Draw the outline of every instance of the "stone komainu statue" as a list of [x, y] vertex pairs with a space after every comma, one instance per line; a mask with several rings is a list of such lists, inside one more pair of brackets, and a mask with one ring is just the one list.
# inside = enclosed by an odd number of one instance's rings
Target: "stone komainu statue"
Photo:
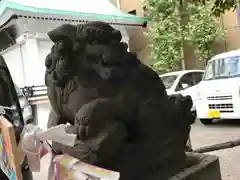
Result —
[[66, 153], [88, 163], [120, 172], [121, 176], [121, 180], [164, 180], [168, 178], [185, 167], [185, 145], [189, 135], [190, 125], [193, 121], [190, 111], [192, 104], [191, 99], [182, 97], [181, 95], [175, 96], [169, 98], [166, 93], [164, 85], [156, 73], [151, 69], [141, 63], [135, 54], [127, 51], [128, 45], [120, 41], [122, 37], [120, 32], [104, 22], [90, 22], [85, 24], [76, 26], [70, 25], [63, 25], [48, 33], [49, 37], [54, 43], [50, 53], [46, 58], [46, 70], [45, 79], [49, 98], [52, 106], [52, 110], [50, 114], [48, 126], [53, 126], [63, 123], [69, 123], [72, 125], [66, 130], [70, 133], [76, 133], [78, 137], [76, 145], [72, 148], [55, 143], [53, 143], [53, 149], [59, 153]]

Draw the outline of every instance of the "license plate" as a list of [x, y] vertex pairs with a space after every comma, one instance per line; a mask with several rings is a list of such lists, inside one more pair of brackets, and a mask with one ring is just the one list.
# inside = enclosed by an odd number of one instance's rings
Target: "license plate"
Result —
[[208, 118], [220, 118], [220, 111], [218, 110], [209, 110], [208, 113]]

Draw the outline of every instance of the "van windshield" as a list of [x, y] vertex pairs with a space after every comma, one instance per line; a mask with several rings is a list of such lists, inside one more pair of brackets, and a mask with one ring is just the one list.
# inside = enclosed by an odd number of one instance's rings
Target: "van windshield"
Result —
[[207, 80], [222, 79], [227, 78], [240, 77], [240, 56], [234, 56], [236, 57], [231, 57], [214, 60], [209, 62], [208, 64], [204, 75], [203, 80]]

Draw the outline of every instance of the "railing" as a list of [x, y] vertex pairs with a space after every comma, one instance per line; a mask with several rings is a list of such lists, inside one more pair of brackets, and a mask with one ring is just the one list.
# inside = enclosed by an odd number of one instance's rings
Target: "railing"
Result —
[[47, 87], [45, 85], [42, 85], [38, 86], [27, 86], [23, 88], [21, 88], [22, 92], [28, 100], [32, 108], [33, 122], [36, 124], [38, 124], [38, 110], [37, 105], [40, 104], [47, 103], [49, 102], [47, 94]]
[[37, 86], [26, 86], [23, 88], [21, 88], [22, 92], [26, 97], [29, 100], [30, 104], [37, 104], [44, 103], [48, 102], [47, 89], [48, 88], [44, 85], [41, 85]]

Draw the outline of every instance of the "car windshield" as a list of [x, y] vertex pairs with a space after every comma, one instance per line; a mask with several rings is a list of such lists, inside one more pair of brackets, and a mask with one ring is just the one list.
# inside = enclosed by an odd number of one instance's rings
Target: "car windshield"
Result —
[[162, 76], [161, 78], [166, 88], [166, 89], [170, 89], [174, 83], [178, 76], [176, 75], [169, 75], [167, 76]]
[[214, 60], [209, 62], [209, 63], [207, 66], [203, 80], [209, 80], [218, 79], [231, 78], [240, 76], [240, 56], [234, 56], [236, 57], [231, 57]]

